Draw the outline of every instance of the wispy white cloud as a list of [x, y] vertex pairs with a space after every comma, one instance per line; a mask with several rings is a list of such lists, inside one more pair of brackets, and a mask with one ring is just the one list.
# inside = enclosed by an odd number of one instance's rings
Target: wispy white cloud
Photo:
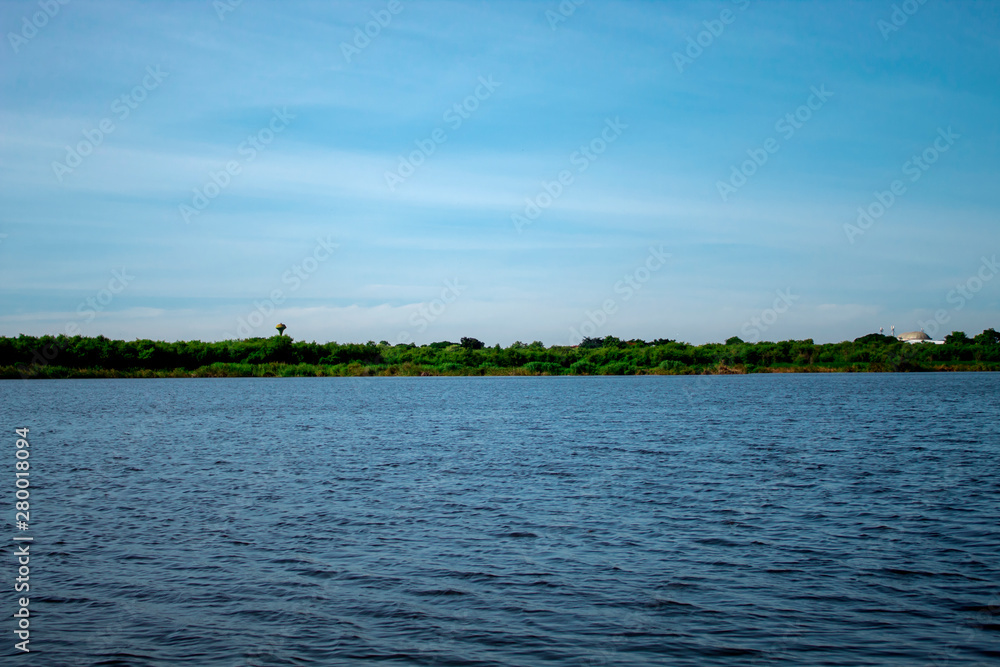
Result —
[[[71, 4], [19, 53], [0, 49], [0, 229], [8, 236], [0, 246], [0, 335], [56, 327], [78, 300], [101, 288], [113, 267], [135, 267], [138, 279], [87, 331], [130, 337], [217, 338], [306, 255], [318, 234], [334, 234], [343, 247], [287, 304], [290, 329], [318, 339], [380, 339], [395, 333], [446, 278], [460, 276], [472, 290], [422, 335], [558, 341], [652, 243], [668, 244], [675, 264], [610, 324], [615, 335], [717, 340], [729, 336], [779, 288], [794, 287], [804, 298], [768, 335], [848, 339], [876, 326], [875, 318], [903, 322], [933, 307], [979, 249], [991, 243], [1000, 199], [996, 191], [997, 35], [989, 8], [928, 3], [914, 20], [887, 42], [874, 26], [881, 9], [871, 4], [751, 3], [688, 70], [678, 74], [671, 54], [729, 3], [585, 3], [554, 31], [545, 18], [546, 3], [410, 2], [358, 57], [347, 63], [339, 47], [380, 3], [243, 3], [221, 22], [210, 3], [150, 2], [141, 6], [105, 0]], [[939, 126], [951, 124], [964, 137], [858, 244], [848, 244], [841, 230]], [[810, 86], [825, 84], [837, 94], [728, 201], [720, 200], [715, 184], [774, 132], [774, 120], [802, 105]], [[630, 128], [519, 235], [509, 219], [570, 163], [570, 155], [597, 135], [605, 119], [618, 115]], [[113, 100], [139, 83], [146, 67], [160, 65], [170, 75], [61, 183], [51, 165], [110, 113]], [[274, 108], [288, 108], [297, 117], [188, 225], [178, 212], [229, 160], [240, 160], [239, 142], [265, 126]], [[385, 173], [439, 126], [449, 137], [395, 192], [386, 187]], [[503, 85], [454, 131], [442, 114], [472, 92], [480, 75], [495, 77]], [[5, 3], [0, 14], [6, 25], [19, 23], [24, 4]], [[980, 326], [986, 307], [969, 308], [969, 329]], [[976, 304], [996, 303], [986, 290]]]

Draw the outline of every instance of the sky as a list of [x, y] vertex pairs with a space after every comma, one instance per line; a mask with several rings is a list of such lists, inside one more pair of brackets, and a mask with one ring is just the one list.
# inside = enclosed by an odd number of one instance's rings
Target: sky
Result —
[[725, 339], [842, 341], [894, 326], [897, 333], [921, 329], [936, 337], [1000, 326], [1000, 232], [1000, 3], [934, 0], [850, 2], [435, 1], [313, 2], [246, 0], [147, 2], [37, 0], [0, 2], [0, 335], [78, 334], [122, 339], [217, 340], [273, 335], [279, 321], [297, 341], [424, 343], [470, 336], [492, 345], [540, 340], [547, 345], [576, 344], [584, 335], [719, 343]]

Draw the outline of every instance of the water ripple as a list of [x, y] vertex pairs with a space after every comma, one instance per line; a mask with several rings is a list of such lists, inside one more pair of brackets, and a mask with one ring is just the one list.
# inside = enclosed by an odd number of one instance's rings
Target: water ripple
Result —
[[32, 562], [34, 665], [347, 665], [365, 662], [435, 665], [765, 665], [975, 665], [997, 660], [1000, 607], [1000, 469], [1000, 374], [847, 375], [833, 376], [586, 378], [343, 378], [0, 382], [0, 398], [32, 431], [32, 510], [39, 518]]

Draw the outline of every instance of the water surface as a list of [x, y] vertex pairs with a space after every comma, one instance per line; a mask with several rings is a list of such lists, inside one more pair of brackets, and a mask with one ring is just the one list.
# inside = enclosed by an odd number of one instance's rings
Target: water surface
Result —
[[[16, 426], [31, 427], [32, 459], [32, 665], [314, 665], [360, 664], [519, 665], [980, 665], [1000, 662], [1000, 480], [1000, 374], [846, 374], [704, 377], [492, 378], [344, 378], [12, 381], [0, 383], [10, 454]], [[4, 570], [12, 574], [12, 548], [4, 545]]]

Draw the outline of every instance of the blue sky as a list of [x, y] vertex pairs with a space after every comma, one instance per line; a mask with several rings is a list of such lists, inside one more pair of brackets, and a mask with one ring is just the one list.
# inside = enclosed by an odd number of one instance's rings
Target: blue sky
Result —
[[[491, 344], [541, 340], [548, 345], [573, 343], [578, 334], [710, 342], [728, 338], [846, 340], [895, 324], [898, 333], [923, 327], [935, 336], [1000, 326], [1000, 279], [994, 280], [1000, 210], [1000, 6], [989, 2], [580, 2], [266, 2], [262, 0], [134, 3], [43, 0], [0, 3], [0, 335], [79, 333], [124, 338], [217, 340], [271, 334], [280, 320], [296, 340], [422, 342], [472, 336]], [[876, 214], [858, 226], [858, 207]]]

